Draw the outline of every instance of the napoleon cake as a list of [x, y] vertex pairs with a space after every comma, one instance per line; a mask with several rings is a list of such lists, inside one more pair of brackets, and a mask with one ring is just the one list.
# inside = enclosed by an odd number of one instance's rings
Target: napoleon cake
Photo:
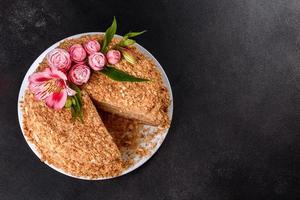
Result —
[[29, 76], [29, 86], [25, 93], [22, 104], [23, 118], [23, 128], [26, 138], [33, 143], [40, 155], [40, 159], [73, 176], [94, 179], [114, 177], [120, 175], [128, 167], [122, 155], [120, 144], [122, 144], [122, 138], [115, 138], [117, 134], [113, 134], [114, 138], [110, 135], [100, 116], [102, 112], [98, 112], [96, 107], [118, 117], [105, 117], [108, 128], [122, 127], [121, 123], [113, 127], [112, 124], [125, 122], [126, 126], [132, 122], [136, 128], [138, 123], [148, 124], [165, 129], [169, 127], [168, 108], [170, 104], [170, 95], [154, 62], [137, 49], [132, 38], [145, 32], [130, 32], [121, 38], [114, 37], [116, 30], [116, 23], [115, 18], [112, 24], [104, 34], [85, 35], [75, 39], [67, 39], [61, 42], [58, 47], [50, 51], [34, 73]]

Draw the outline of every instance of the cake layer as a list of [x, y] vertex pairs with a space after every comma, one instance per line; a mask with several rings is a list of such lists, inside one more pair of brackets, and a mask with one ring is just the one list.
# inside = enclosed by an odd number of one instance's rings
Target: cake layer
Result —
[[23, 126], [26, 137], [34, 143], [41, 155], [41, 159], [75, 176], [82, 176], [91, 178], [112, 177], [121, 173], [122, 167], [121, 155], [111, 136], [107, 131], [91, 100], [87, 94], [83, 91], [83, 104], [84, 124], [78, 120], [73, 120], [69, 109], [55, 110], [48, 108], [44, 102], [35, 100], [33, 95], [28, 90], [25, 95], [23, 106]]
[[[168, 111], [168, 107], [170, 103], [169, 93], [163, 83], [161, 75], [152, 60], [143, 55], [139, 50], [134, 47], [130, 47], [130, 50], [136, 59], [136, 63], [133, 65], [123, 59], [118, 63], [114, 67], [137, 77], [149, 79], [151, 81], [145, 82], [121, 82], [115, 81], [98, 72], [93, 73], [88, 83], [81, 88], [86, 91], [94, 102], [103, 110], [128, 118], [137, 119], [145, 123], [157, 126], [165, 127], [169, 126]], [[60, 48], [68, 49], [72, 45], [77, 43], [81, 44], [91, 39], [96, 39], [101, 43], [103, 39], [103, 35], [94, 35], [92, 36], [86, 36], [76, 39], [66, 40], [60, 44]], [[110, 47], [118, 42], [119, 39], [114, 38], [110, 46]]]

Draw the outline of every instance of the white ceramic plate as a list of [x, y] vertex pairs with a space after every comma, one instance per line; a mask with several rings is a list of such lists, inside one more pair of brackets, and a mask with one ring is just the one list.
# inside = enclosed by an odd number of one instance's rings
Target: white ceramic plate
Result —
[[[71, 39], [78, 38], [85, 35], [98, 34], [103, 34], [103, 32], [90, 32], [88, 33], [84, 33], [75, 35], [64, 39], [54, 44], [44, 51], [33, 63], [28, 70], [24, 78], [19, 92], [18, 101], [18, 117], [20, 126], [24, 137], [29, 146], [34, 153], [40, 158], [40, 155], [36, 148], [34, 144], [29, 141], [25, 136], [22, 124], [23, 124], [23, 116], [20, 102], [23, 100], [24, 93], [28, 86], [28, 76], [34, 73], [39, 64], [45, 58], [46, 54], [58, 46], [63, 40], [67, 39]], [[154, 155], [154, 154], [159, 148], [163, 142], [168, 132], [168, 128], [166, 131], [161, 134], [159, 134], [150, 142], [154, 142], [157, 144], [156, 147], [150, 150], [151, 153], [146, 156], [139, 158], [140, 157], [135, 158], [136, 163], [126, 170], [121, 173], [120, 176], [128, 173], [136, 169], [142, 165]], [[140, 44], [135, 44], [138, 49], [147, 56], [152, 59], [161, 73], [163, 78], [164, 83], [169, 91], [171, 101], [171, 105], [169, 107], [168, 113], [171, 121], [172, 120], [173, 108], [173, 98], [170, 84], [168, 79], [162, 67], [152, 54], [151, 54], [144, 48]], [[86, 177], [82, 177], [74, 176], [50, 164], [45, 162], [48, 166], [61, 173], [72, 177], [81, 179], [92, 180]], [[95, 180], [103, 180], [112, 178], [116, 177], [109, 177], [105, 178], [100, 178]], [[150, 130], [155, 128], [149, 126]], [[147, 144], [142, 144], [142, 146], [147, 146]], [[122, 36], [116, 35], [117, 38]]]

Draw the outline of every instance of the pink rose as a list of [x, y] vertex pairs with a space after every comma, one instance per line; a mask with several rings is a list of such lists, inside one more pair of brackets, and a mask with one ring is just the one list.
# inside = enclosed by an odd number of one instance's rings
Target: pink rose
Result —
[[87, 42], [83, 45], [84, 47], [84, 48], [88, 54], [90, 54], [100, 51], [101, 47], [98, 41], [95, 40], [91, 40]]
[[82, 62], [86, 57], [86, 52], [82, 46], [83, 45], [77, 44], [75, 44], [71, 46], [69, 50], [70, 55], [71, 59], [72, 60], [77, 63], [80, 62]]
[[71, 65], [71, 61], [70, 56], [68, 52], [62, 49], [58, 48], [56, 48], [48, 53], [46, 57], [48, 65], [52, 68], [58, 69], [59, 70], [65, 72], [69, 69]]
[[75, 64], [70, 70], [68, 74], [68, 80], [72, 82], [77, 85], [82, 85], [88, 81], [90, 77], [91, 72], [89, 67], [84, 64]]
[[121, 58], [121, 54], [120, 51], [116, 50], [109, 50], [106, 55], [106, 56], [108, 63], [113, 64], [115, 64], [119, 62]]
[[88, 62], [90, 66], [92, 69], [97, 71], [98, 70], [102, 70], [104, 67], [106, 63], [106, 59], [104, 55], [104, 54], [100, 53], [102, 52], [99, 52], [91, 54], [88, 58]]

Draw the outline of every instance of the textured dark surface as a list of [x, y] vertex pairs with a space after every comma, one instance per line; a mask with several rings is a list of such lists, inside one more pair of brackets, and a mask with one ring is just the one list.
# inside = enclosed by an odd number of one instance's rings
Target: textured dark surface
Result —
[[[206, 200], [229, 199], [300, 199], [300, 52], [300, 1], [276, 0], [238, 0], [218, 1], [214, 0], [190, 1], [117, 1], [30, 1], [0, 0], [0, 110], [0, 199], [58, 200], [63, 199], [117, 199], [158, 200], [201, 199]], [[17, 118], [17, 96], [21, 82], [28, 68], [37, 56], [50, 45], [63, 38], [78, 33], [92, 31], [103, 31], [110, 24], [113, 14], [117, 17], [119, 24], [119, 33], [123, 34], [130, 30], [150, 30], [145, 34], [138, 38], [138, 42], [151, 52], [161, 63], [169, 77], [174, 95], [174, 119], [168, 136], [158, 153], [142, 167], [126, 176], [106, 181], [82, 181], [68, 177], [56, 172], [40, 162], [27, 145], [20, 130]]]

